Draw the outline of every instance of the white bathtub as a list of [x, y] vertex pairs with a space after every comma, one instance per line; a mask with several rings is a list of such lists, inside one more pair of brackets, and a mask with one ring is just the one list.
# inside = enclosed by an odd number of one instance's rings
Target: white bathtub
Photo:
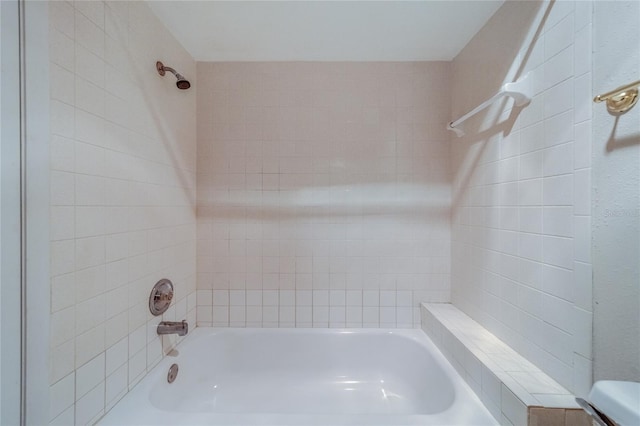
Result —
[[[196, 328], [178, 348], [179, 355], [167, 357], [152, 371], [100, 421], [101, 425], [406, 425], [497, 425], [496, 421], [466, 384], [421, 330], [227, 329]], [[167, 383], [167, 371], [173, 363], [179, 364], [179, 374], [172, 384]]]

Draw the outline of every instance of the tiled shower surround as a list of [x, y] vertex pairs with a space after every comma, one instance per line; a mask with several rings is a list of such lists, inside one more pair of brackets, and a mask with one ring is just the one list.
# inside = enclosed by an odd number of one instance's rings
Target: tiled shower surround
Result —
[[[591, 109], [591, 2], [507, 2], [452, 62], [362, 63], [358, 62], [196, 63], [152, 14], [145, 2], [49, 2], [51, 113], [51, 263], [50, 416], [53, 424], [85, 424], [94, 422], [157, 364], [175, 337], [159, 339], [147, 307], [148, 292], [159, 278], [172, 278], [176, 287], [175, 305], [163, 319], [188, 320], [191, 326], [252, 327], [418, 327], [420, 302], [451, 302], [575, 394], [583, 394], [591, 384]], [[446, 124], [494, 94], [505, 83], [523, 75], [531, 70], [536, 96], [522, 111], [511, 111], [509, 102], [499, 102], [465, 124], [466, 137], [458, 138], [446, 130]], [[176, 90], [174, 77], [155, 74], [156, 59], [179, 70], [194, 84], [189, 91]]]
[[534, 88], [534, 96], [530, 104], [517, 113], [510, 110], [511, 103], [499, 104], [466, 123], [467, 134], [464, 138], [452, 137], [451, 143], [454, 172], [452, 212], [452, 303], [543, 370], [566, 388], [579, 395], [586, 395], [591, 385], [592, 356], [591, 202], [591, 34], [592, 2], [506, 2], [452, 62], [452, 112], [457, 116], [492, 94], [504, 83], [530, 73]]
[[76, 3], [49, 2], [50, 32], [51, 142], [51, 264], [50, 417], [54, 425], [91, 424], [109, 409], [163, 357], [163, 347], [176, 342], [174, 337], [158, 337], [154, 330], [161, 317], [151, 317], [148, 307], [149, 290], [158, 279], [166, 277], [173, 281], [176, 293], [173, 306], [164, 316], [165, 320], [187, 319], [194, 323], [196, 310], [195, 241], [195, 153], [195, 93], [177, 90], [171, 76], [161, 78], [155, 71], [155, 61], [159, 59], [175, 67], [195, 81], [195, 62], [156, 19], [144, 2], [113, 2], [81, 1]]
[[409, 327], [419, 326], [419, 301], [449, 301], [450, 271], [450, 187], [449, 136], [445, 128], [450, 115], [450, 64], [445, 62], [389, 63], [198, 63], [197, 108], [198, 113], [197, 214], [198, 325], [257, 327]]

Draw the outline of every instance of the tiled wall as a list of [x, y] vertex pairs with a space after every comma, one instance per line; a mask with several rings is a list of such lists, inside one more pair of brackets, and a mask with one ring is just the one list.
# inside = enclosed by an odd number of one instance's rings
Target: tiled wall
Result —
[[164, 315], [165, 319], [195, 321], [195, 154], [195, 91], [179, 91], [172, 76], [160, 77], [155, 70], [155, 60], [162, 60], [195, 81], [195, 63], [154, 17], [144, 2], [50, 2], [51, 122], [51, 294], [50, 418], [53, 424], [86, 424], [94, 422], [160, 361], [171, 339], [160, 340], [154, 331], [159, 318], [152, 317], [148, 309], [148, 295], [154, 283], [163, 276], [172, 279], [176, 290], [175, 305]]
[[591, 2], [507, 2], [453, 61], [452, 112], [456, 118], [496, 92], [502, 84], [530, 72], [536, 93], [530, 104], [520, 111], [510, 110], [511, 103], [498, 103], [464, 125], [468, 135], [460, 139], [452, 135], [451, 144], [454, 173], [452, 216], [452, 302], [571, 391], [581, 395], [587, 392], [591, 383], [591, 329], [592, 325], [591, 284], [591, 202], [590, 198], [591, 134]]
[[450, 115], [449, 63], [198, 63], [198, 152], [197, 313], [198, 325], [264, 327], [419, 327], [419, 301], [449, 301], [450, 241], [449, 211], [450, 203], [449, 137], [444, 128]]

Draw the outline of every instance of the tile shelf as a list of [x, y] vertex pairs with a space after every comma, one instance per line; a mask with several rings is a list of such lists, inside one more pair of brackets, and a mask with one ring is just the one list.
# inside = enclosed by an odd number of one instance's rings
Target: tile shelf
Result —
[[535, 425], [552, 423], [563, 425], [590, 425], [588, 417], [576, 403], [573, 394], [478, 323], [451, 304], [447, 303], [421, 303], [421, 324], [422, 328], [470, 386], [497, 420], [504, 425]]

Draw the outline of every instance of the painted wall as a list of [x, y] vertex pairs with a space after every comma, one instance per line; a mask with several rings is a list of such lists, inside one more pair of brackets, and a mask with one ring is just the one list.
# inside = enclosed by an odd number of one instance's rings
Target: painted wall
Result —
[[[2, 101], [1, 103], [2, 95], [2, 85], [0, 82], [0, 128], [2, 128]], [[3, 419], [2, 412], [2, 388], [0, 385], [0, 419]], [[0, 318], [2, 315], [2, 292], [0, 288]], [[2, 352], [2, 338], [1, 327], [0, 330], [0, 355]], [[0, 222], [1, 224], [2, 199], [0, 196]], [[0, 363], [0, 383], [2, 383], [2, 369]], [[2, 7], [0, 7], [0, 22], [2, 22]], [[0, 46], [2, 46], [2, 31], [0, 31]], [[0, 53], [0, 69], [2, 69], [2, 56]], [[0, 147], [2, 146], [2, 136], [0, 133]], [[0, 277], [2, 272], [2, 264], [0, 261]], [[2, 176], [0, 173], [0, 186], [1, 188]], [[0, 259], [2, 254], [2, 249], [0, 246]], [[2, 157], [0, 148], [0, 163]], [[1, 236], [1, 228], [0, 230], [0, 238]]]
[[[3, 85], [0, 79], [0, 128], [2, 128], [3, 115], [2, 114], [2, 87]], [[2, 406], [2, 388], [0, 385], [0, 419], [5, 419], [2, 415], [3, 411]], [[3, 199], [0, 192], [0, 223], [2, 223], [2, 207]], [[0, 165], [2, 160], [2, 135], [0, 132]], [[0, 287], [0, 319], [2, 316], [2, 290]], [[2, 330], [0, 327], [0, 354], [2, 354]], [[0, 361], [0, 383], [2, 383], [2, 365]], [[2, 44], [3, 33], [0, 29], [0, 47]], [[2, 22], [2, 7], [0, 7], [0, 22]], [[2, 54], [0, 54], [0, 69], [2, 69]], [[2, 276], [2, 262], [0, 262], [0, 276]], [[0, 245], [0, 260], [2, 257], [2, 248]], [[0, 189], [1, 187], [2, 179], [2, 175], [0, 173]], [[2, 231], [0, 227], [0, 242], [1, 240], [1, 235]], [[7, 35], [4, 35], [5, 39], [7, 38]]]
[[49, 406], [49, 352], [50, 286], [50, 271], [49, 267], [50, 251], [50, 206], [49, 202], [50, 188], [50, 131], [49, 108], [50, 100], [49, 61], [49, 8], [47, 2], [25, 2], [21, 4], [25, 18], [25, 37], [24, 62], [29, 65], [23, 70], [25, 82], [24, 107], [25, 140], [22, 154], [24, 158], [24, 171], [27, 177], [24, 187], [24, 206], [28, 207], [24, 213], [25, 221], [21, 225], [25, 231], [22, 243], [25, 249], [26, 309], [28, 316], [26, 324], [26, 343], [25, 417], [26, 424], [46, 424], [49, 418], [48, 413], [42, 408]]
[[[594, 109], [593, 170], [593, 224], [594, 334], [594, 378], [640, 381], [640, 106], [636, 105], [632, 110], [618, 117], [609, 114], [604, 104], [595, 104]], [[594, 93], [601, 93], [640, 79], [640, 29], [637, 25], [640, 19], [640, 4], [633, 1], [594, 2], [594, 68], [593, 81]]]
[[0, 360], [0, 424], [20, 424], [20, 365], [21, 361], [20, 336], [20, 188], [20, 128], [19, 59], [18, 1], [2, 1], [0, 5], [0, 90], [1, 94], [0, 101], [0, 231], [0, 273]]
[[464, 124], [466, 137], [450, 137], [454, 177], [452, 211], [452, 302], [575, 394], [584, 395], [590, 389], [592, 368], [591, 225], [590, 177], [591, 173], [591, 2], [552, 2], [506, 2], [454, 60], [452, 67], [452, 117], [459, 117], [498, 91], [502, 84], [518, 79], [530, 72], [535, 94], [530, 104], [523, 108], [512, 108], [512, 101], [500, 101]]
[[449, 116], [449, 63], [198, 63], [198, 244], [198, 325], [257, 327], [408, 327], [419, 326], [419, 301], [449, 301], [450, 203], [449, 136], [444, 128]]
[[94, 422], [160, 361], [165, 350], [175, 341], [173, 337], [160, 339], [154, 329], [161, 318], [152, 317], [148, 309], [148, 294], [157, 280], [164, 277], [173, 280], [176, 292], [173, 306], [162, 318], [166, 320], [187, 320], [195, 325], [195, 155], [195, 90], [179, 91], [172, 76], [160, 77], [155, 71], [155, 61], [161, 60], [179, 70], [195, 84], [196, 70], [194, 61], [168, 33], [143, 2], [50, 2], [51, 157], [50, 161], [51, 247], [51, 298], [50, 417], [52, 424], [89, 424]]

